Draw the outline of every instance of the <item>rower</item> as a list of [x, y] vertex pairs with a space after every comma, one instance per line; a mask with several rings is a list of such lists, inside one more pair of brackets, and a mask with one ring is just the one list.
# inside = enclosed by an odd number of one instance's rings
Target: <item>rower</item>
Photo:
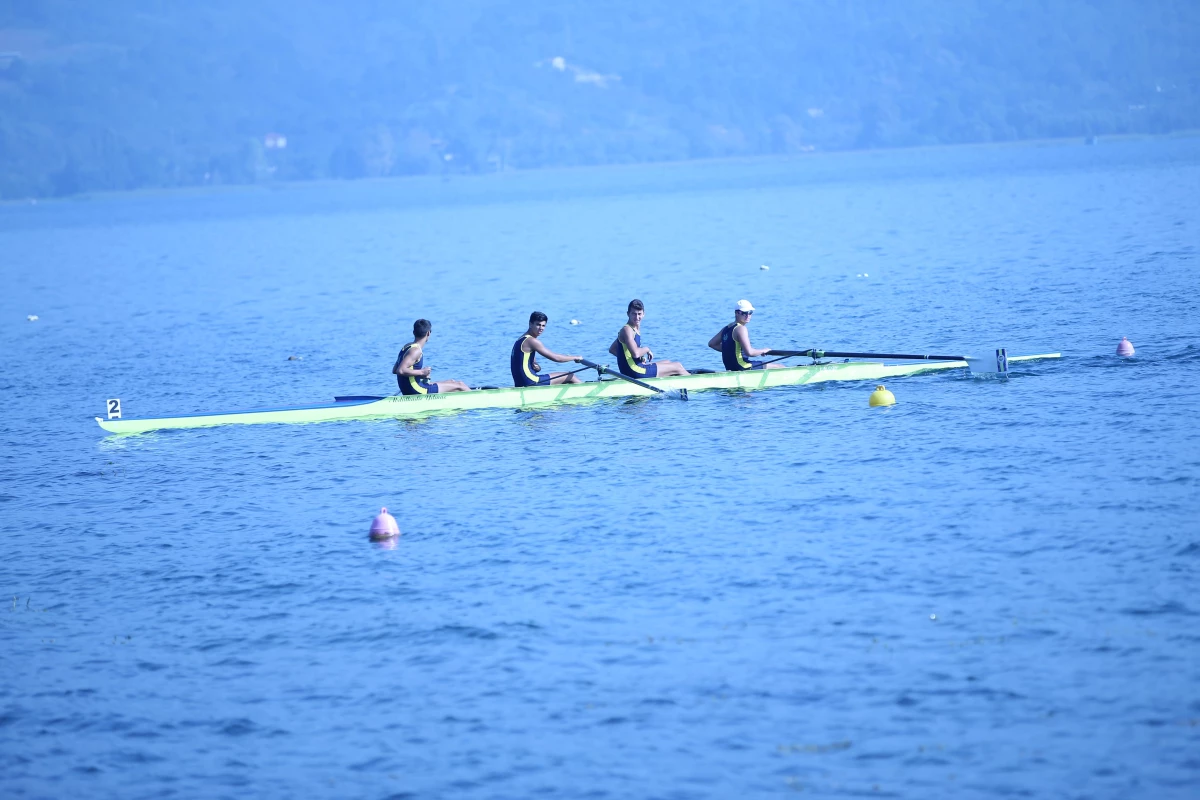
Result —
[[750, 344], [747, 327], [755, 308], [744, 298], [735, 305], [735, 321], [722, 328], [707, 344], [710, 348], [721, 352], [724, 366], [730, 371], [739, 371], [768, 368], [782, 368], [783, 364], [750, 360], [751, 358], [767, 354], [771, 348], [753, 348]]
[[461, 391], [469, 391], [470, 387], [461, 381], [450, 379], [428, 382], [432, 369], [423, 365], [423, 347], [428, 342], [432, 329], [431, 323], [425, 319], [417, 319], [413, 326], [413, 341], [403, 346], [391, 371], [397, 376], [400, 392], [405, 395], [419, 395]]
[[689, 374], [686, 368], [679, 362], [668, 360], [653, 361], [654, 356], [650, 348], [643, 346], [640, 334], [640, 324], [644, 316], [644, 305], [640, 299], [633, 299], [627, 306], [628, 321], [620, 330], [615, 341], [610, 345], [609, 352], [617, 358], [620, 372], [625, 375], [637, 379]]
[[539, 354], [556, 363], [579, 362], [584, 357], [577, 355], [561, 355], [550, 350], [538, 339], [547, 326], [548, 316], [540, 311], [534, 311], [530, 316], [528, 329], [513, 345], [510, 355], [510, 367], [515, 387], [582, 382], [573, 372], [554, 372], [544, 375], [540, 374], [541, 367], [535, 358]]

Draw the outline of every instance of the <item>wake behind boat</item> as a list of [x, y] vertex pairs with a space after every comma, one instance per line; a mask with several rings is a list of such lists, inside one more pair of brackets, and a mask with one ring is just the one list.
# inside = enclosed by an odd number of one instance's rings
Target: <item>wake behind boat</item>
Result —
[[[423, 417], [432, 413], [478, 409], [520, 409], [600, 399], [655, 395], [659, 392], [685, 393], [719, 389], [757, 390], [830, 381], [870, 381], [968, 367], [968, 359], [960, 356], [913, 356], [891, 355], [880, 361], [838, 361], [772, 369], [690, 374], [633, 381], [622, 379], [446, 393], [349, 398], [339, 402], [290, 407], [177, 415], [140, 419], [121, 419], [120, 401], [109, 401], [109, 419], [95, 418], [100, 427], [110, 433], [132, 434], [171, 428], [194, 428], [231, 424], [297, 423], [389, 418], [403, 419]], [[1007, 363], [1059, 358], [1059, 353], [1006, 357]], [[819, 358], [844, 355], [817, 351], [772, 351]], [[884, 364], [885, 360], [911, 358], [919, 363]]]

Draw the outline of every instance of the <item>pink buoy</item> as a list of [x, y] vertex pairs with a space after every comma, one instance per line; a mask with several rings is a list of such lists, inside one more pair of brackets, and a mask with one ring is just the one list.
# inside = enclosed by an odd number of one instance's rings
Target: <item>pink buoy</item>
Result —
[[401, 535], [398, 525], [394, 517], [388, 512], [386, 507], [382, 507], [380, 512], [374, 519], [370, 528], [370, 539], [375, 540], [383, 540], [395, 538]]
[[1133, 346], [1127, 338], [1123, 337], [1117, 347], [1116, 354], [1122, 357], [1130, 357], [1135, 354], [1135, 350]]

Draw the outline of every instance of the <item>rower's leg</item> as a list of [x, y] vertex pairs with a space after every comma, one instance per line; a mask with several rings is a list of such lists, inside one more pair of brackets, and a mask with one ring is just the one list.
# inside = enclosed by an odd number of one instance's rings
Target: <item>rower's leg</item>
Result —
[[660, 377], [682, 375], [686, 375], [690, 374], [686, 368], [679, 362], [668, 360], [663, 360], [655, 362], [658, 368], [656, 376]]
[[581, 382], [577, 375], [571, 372], [555, 372], [551, 374], [550, 384], [576, 383]]
[[763, 366], [764, 369], [772, 369], [785, 368], [790, 365], [779, 362], [773, 362], [769, 363], [765, 363]]
[[470, 387], [462, 381], [451, 379], [446, 379], [435, 382], [438, 393], [465, 391], [469, 391]]

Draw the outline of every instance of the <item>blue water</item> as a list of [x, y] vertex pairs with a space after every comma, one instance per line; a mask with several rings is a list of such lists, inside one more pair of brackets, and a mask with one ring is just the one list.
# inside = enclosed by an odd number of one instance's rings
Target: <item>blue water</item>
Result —
[[[0, 207], [0, 532], [8, 550], [0, 566], [0, 796], [15, 797], [727, 798], [732, 797], [1193, 797], [1200, 780], [1200, 393], [1200, 261], [1200, 139], [1010, 147], [830, 155], [797, 159], [101, 198]], [[423, 420], [228, 427], [110, 438], [91, 421], [117, 396], [127, 417], [325, 401], [335, 394], [392, 392], [391, 364], [417, 316], [434, 321], [426, 358], [437, 376], [504, 384], [508, 349], [534, 308], [550, 314], [549, 346], [602, 359], [634, 295], [647, 303], [643, 335], [659, 356], [713, 369], [720, 359], [704, 345], [743, 296], [758, 308], [750, 330], [755, 346], [931, 352], [1063, 352], [1062, 360], [1017, 364], [1008, 382], [945, 373], [890, 381], [897, 406], [868, 409], [869, 385], [852, 383], [514, 411], [471, 412]], [[393, 550], [368, 543], [367, 526], [382, 504], [395, 511], [405, 534]], [[1138, 347], [1132, 360], [1113, 355], [1123, 334]]]

